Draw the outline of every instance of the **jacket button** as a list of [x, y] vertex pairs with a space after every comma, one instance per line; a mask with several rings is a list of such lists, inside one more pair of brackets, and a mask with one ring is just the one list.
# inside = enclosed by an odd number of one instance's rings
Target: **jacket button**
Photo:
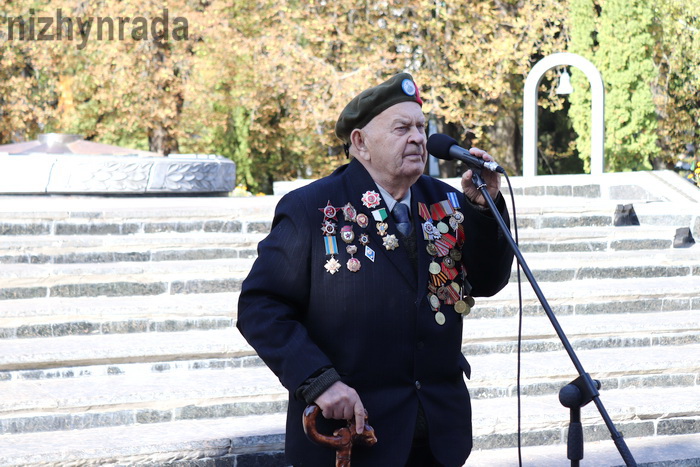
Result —
[[416, 389], [420, 390], [421, 389], [421, 385], [420, 381], [415, 381], [415, 385]]

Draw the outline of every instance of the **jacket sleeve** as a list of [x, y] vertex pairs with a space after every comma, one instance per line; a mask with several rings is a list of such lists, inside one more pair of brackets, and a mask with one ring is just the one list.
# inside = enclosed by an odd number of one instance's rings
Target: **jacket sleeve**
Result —
[[[501, 290], [509, 281], [514, 254], [509, 245], [505, 235], [501, 230], [490, 210], [476, 207], [469, 202], [465, 196], [466, 206], [464, 210], [465, 216], [465, 243], [463, 247], [463, 261], [467, 270], [467, 277], [472, 287], [472, 296], [492, 296]], [[500, 192], [494, 201], [507, 226], [510, 227], [508, 211], [503, 197]]]
[[290, 193], [281, 199], [277, 206], [270, 233], [258, 246], [258, 256], [248, 276], [243, 282], [238, 307], [237, 327], [245, 338], [288, 390], [293, 394], [302, 383], [321, 368], [333, 366], [329, 359], [310, 338], [303, 322], [308, 307], [311, 278], [311, 241], [313, 234], [306, 203], [295, 193]]

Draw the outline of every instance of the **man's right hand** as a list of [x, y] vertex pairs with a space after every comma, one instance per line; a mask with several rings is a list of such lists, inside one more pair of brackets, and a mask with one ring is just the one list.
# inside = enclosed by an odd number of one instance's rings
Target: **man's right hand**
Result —
[[354, 389], [339, 381], [332, 385], [314, 401], [322, 411], [323, 416], [327, 419], [349, 420], [354, 417], [356, 428], [358, 434], [363, 432], [364, 428], [366, 412], [358, 394]]

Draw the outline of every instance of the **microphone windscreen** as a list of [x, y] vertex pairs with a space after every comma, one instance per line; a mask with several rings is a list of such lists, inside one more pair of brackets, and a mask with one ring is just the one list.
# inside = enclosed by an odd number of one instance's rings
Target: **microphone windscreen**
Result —
[[453, 158], [450, 154], [450, 147], [457, 144], [457, 140], [444, 134], [435, 133], [429, 137], [427, 143], [427, 149], [430, 154], [437, 158], [445, 160], [452, 160]]

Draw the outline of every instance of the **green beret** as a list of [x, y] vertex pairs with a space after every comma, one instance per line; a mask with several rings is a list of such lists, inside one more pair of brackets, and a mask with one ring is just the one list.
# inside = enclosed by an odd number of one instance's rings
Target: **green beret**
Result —
[[353, 129], [362, 128], [369, 123], [372, 119], [383, 111], [396, 104], [408, 101], [415, 102], [422, 106], [423, 102], [420, 97], [418, 88], [409, 73], [400, 73], [386, 81], [359, 94], [349, 103], [341, 113], [335, 127], [335, 133], [343, 142], [348, 143]]

